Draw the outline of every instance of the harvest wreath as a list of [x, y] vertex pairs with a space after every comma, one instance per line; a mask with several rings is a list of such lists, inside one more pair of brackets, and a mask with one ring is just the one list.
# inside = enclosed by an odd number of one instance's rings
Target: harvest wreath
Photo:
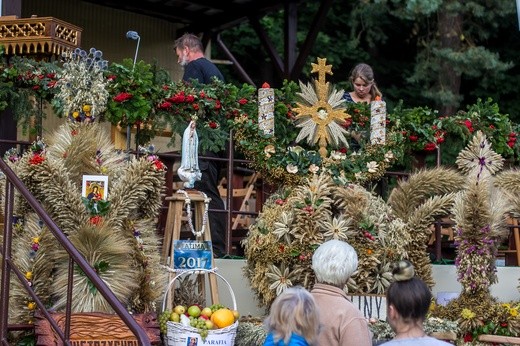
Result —
[[[346, 104], [343, 99], [344, 91], [332, 88], [325, 78], [326, 74], [332, 74], [332, 65], [326, 65], [326, 59], [318, 59], [318, 63], [313, 65], [312, 73], [318, 73], [318, 79], [311, 83], [305, 84], [300, 82], [300, 91], [295, 91], [295, 83], [286, 83], [280, 91], [275, 91], [276, 99], [274, 111], [274, 134], [267, 134], [260, 128], [258, 118], [250, 113], [235, 118], [232, 127], [237, 150], [244, 154], [245, 158], [252, 161], [251, 167], [260, 172], [265, 180], [275, 186], [281, 184], [292, 186], [300, 185], [305, 179], [317, 173], [328, 172], [336, 184], [345, 185], [352, 182], [363, 184], [379, 179], [390, 166], [403, 156], [401, 141], [402, 133], [386, 128], [386, 142], [378, 144], [371, 144], [365, 133], [357, 134], [358, 124], [353, 124], [351, 116], [346, 113]], [[354, 144], [354, 137], [360, 140]]]

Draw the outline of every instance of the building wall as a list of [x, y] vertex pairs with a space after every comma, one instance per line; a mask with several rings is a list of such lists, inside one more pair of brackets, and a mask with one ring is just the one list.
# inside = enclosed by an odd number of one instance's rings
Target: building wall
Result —
[[[110, 8], [77, 0], [54, 0], [50, 1], [34, 0], [22, 0], [22, 18], [27, 18], [35, 15], [39, 17], [54, 17], [82, 28], [81, 47], [86, 50], [95, 47], [103, 52], [103, 57], [111, 63], [119, 63], [127, 58], [134, 59], [137, 45], [137, 40], [126, 39], [126, 32], [130, 30], [138, 32], [140, 36], [139, 48], [137, 57], [138, 61], [142, 60], [150, 64], [156, 62], [161, 67], [168, 71], [173, 80], [179, 80], [182, 76], [182, 70], [178, 63], [173, 47], [177, 28], [176, 24], [146, 16]], [[47, 110], [47, 119], [43, 120], [44, 136], [65, 121], [56, 117], [51, 110]], [[155, 138], [154, 143], [160, 152], [169, 151], [177, 148], [168, 146], [169, 138]], [[27, 135], [22, 134], [19, 130], [18, 139], [27, 139]], [[111, 127], [107, 123], [107, 128]]]

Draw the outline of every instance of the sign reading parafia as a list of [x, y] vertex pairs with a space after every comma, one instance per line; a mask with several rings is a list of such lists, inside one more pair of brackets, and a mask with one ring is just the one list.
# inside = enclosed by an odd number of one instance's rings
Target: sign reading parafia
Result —
[[212, 263], [212, 248], [211, 241], [176, 240], [174, 242], [174, 269], [180, 269], [184, 270], [193, 269], [211, 269]]

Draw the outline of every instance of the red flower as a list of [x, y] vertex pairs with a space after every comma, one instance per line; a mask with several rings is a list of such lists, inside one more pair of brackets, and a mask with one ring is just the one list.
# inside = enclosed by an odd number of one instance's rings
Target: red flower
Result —
[[445, 141], [444, 137], [439, 137], [436, 139], [436, 143], [439, 144], [443, 143]]
[[183, 103], [185, 99], [185, 96], [184, 91], [182, 91], [174, 95], [167, 99], [169, 101], [175, 103]]
[[436, 145], [433, 143], [430, 142], [425, 144], [424, 149], [426, 151], [434, 151], [436, 149]]
[[351, 126], [353, 122], [352, 119], [353, 118], [347, 118], [349, 119], [345, 119], [345, 121], [343, 125], [343, 127], [347, 128]]
[[219, 100], [216, 100], [215, 103], [215, 109], [221, 109], [221, 104]]
[[199, 105], [197, 104], [192, 104], [193, 109], [197, 111], [199, 110]]
[[159, 108], [165, 110], [169, 109], [170, 107], [171, 109], [172, 104], [170, 102], [166, 101], [165, 101], [159, 105]]
[[45, 158], [39, 154], [35, 154], [29, 159], [29, 163], [33, 165], [38, 165], [44, 162]]
[[248, 101], [247, 99], [243, 98], [241, 99], [237, 102], [241, 105], [245, 105]]
[[35, 85], [31, 88], [34, 90], [39, 90], [40, 88], [40, 86], [39, 85]]
[[199, 96], [201, 98], [205, 98], [206, 95], [205, 95], [204, 91], [200, 91]]
[[275, 202], [277, 205], [284, 205], [285, 203], [286, 202], [282, 199], [276, 199]]
[[471, 333], [466, 333], [464, 336], [464, 342], [471, 342], [473, 341], [473, 337]]
[[491, 129], [495, 129], [495, 126], [492, 124], [490, 124], [489, 127]]
[[308, 205], [309, 206], [306, 206], [302, 209], [305, 211], [310, 215], [312, 215], [314, 211], [313, 207]]
[[50, 88], [54, 88], [56, 86], [57, 82], [56, 80], [51, 80], [53, 81], [49, 81], [47, 84], [47, 87]]
[[213, 129], [219, 128], [218, 127], [218, 123], [214, 122], [215, 121], [210, 121], [209, 123], [208, 121], [208, 126]]
[[347, 148], [345, 147], [343, 147], [339, 149], [339, 153], [340, 152], [344, 154], [348, 153], [347, 152]]
[[115, 75], [109, 75], [107, 78], [108, 81], [113, 81], [118, 77]]
[[474, 129], [473, 129], [471, 120], [467, 119], [464, 122], [464, 124], [468, 129], [470, 133], [473, 133], [474, 131]]
[[161, 161], [157, 159], [152, 162], [153, 165], [156, 170], [163, 170], [165, 169], [165, 165]]
[[417, 142], [418, 138], [418, 136], [414, 135], [410, 135], [409, 138], [410, 141], [413, 142]]
[[193, 103], [195, 101], [195, 97], [192, 95], [188, 95], [185, 100], [185, 102], [189, 103]]
[[169, 90], [169, 86], [168, 85], [164, 85], [163, 84], [162, 89], [166, 91]]
[[121, 103], [133, 98], [133, 95], [129, 93], [123, 92], [121, 92], [112, 99], [116, 102], [120, 102]]
[[97, 215], [93, 216], [91, 216], [89, 220], [90, 224], [93, 225], [97, 225], [101, 223], [103, 219], [101, 216]]

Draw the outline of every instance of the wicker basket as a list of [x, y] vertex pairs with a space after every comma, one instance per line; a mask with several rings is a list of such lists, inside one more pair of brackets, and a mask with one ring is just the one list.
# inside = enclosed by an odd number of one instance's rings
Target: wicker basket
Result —
[[[238, 326], [238, 321], [236, 321], [231, 325], [225, 328], [208, 330], [208, 334], [204, 341], [197, 329], [190, 326], [185, 326], [180, 323], [169, 321], [167, 323], [167, 334], [164, 338], [164, 343], [168, 346], [191, 346], [214, 345], [233, 346]], [[166, 299], [176, 280], [185, 275], [199, 273], [207, 273], [205, 274], [213, 273], [225, 283], [230, 292], [234, 310], [237, 310], [236, 299], [234, 293], [230, 284], [223, 276], [213, 271], [205, 269], [199, 269], [184, 271], [174, 277], [170, 282], [166, 290], [163, 302], [163, 312], [166, 305]], [[191, 340], [196, 339], [196, 342]]]

